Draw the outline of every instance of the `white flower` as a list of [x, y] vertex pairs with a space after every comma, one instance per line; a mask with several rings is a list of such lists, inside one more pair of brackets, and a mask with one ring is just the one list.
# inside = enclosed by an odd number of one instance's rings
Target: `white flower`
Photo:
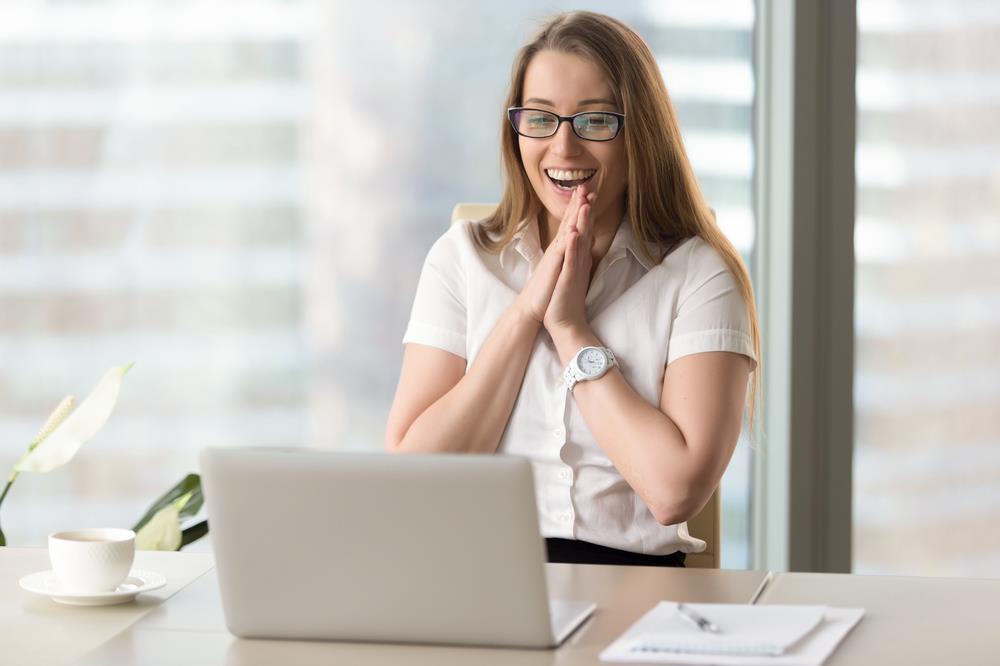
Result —
[[69, 411], [73, 404], [72, 396], [66, 397], [51, 415], [37, 438], [14, 467], [14, 472], [47, 472], [70, 461], [81, 446], [97, 434], [108, 418], [117, 400], [124, 374], [131, 368], [131, 364], [112, 368], [104, 376], [86, 399], [73, 412]]
[[135, 543], [135, 548], [141, 550], [157, 550], [176, 551], [181, 547], [182, 533], [180, 527], [180, 512], [193, 494], [189, 492], [157, 512], [136, 534]]

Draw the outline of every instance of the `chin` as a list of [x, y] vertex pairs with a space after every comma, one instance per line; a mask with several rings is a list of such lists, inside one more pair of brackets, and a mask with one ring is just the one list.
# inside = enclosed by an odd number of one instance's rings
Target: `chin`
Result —
[[549, 201], [545, 203], [545, 208], [551, 213], [561, 218], [567, 209], [569, 205], [567, 202], [561, 201]]

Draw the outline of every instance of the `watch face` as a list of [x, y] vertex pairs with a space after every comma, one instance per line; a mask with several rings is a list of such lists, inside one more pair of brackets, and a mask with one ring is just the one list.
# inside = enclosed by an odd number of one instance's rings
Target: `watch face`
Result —
[[590, 376], [596, 375], [602, 372], [605, 368], [607, 364], [607, 360], [606, 356], [601, 350], [594, 348], [589, 348], [584, 350], [580, 355], [578, 361], [579, 368], [585, 375]]

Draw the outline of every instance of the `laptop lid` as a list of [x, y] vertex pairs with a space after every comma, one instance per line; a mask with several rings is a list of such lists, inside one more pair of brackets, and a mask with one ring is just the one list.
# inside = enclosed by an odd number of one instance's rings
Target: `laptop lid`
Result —
[[295, 449], [208, 449], [201, 454], [203, 481], [226, 623], [233, 634], [245, 637], [439, 643], [503, 646], [546, 647], [556, 644], [551, 626], [544, 569], [545, 549], [539, 532], [530, 462], [517, 457], [476, 455], [399, 455]]

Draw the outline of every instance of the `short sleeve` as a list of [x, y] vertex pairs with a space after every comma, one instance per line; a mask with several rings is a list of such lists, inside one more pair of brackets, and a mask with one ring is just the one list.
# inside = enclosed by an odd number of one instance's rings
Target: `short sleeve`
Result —
[[416, 343], [436, 347], [466, 358], [466, 281], [456, 236], [463, 231], [456, 225], [433, 245], [425, 260], [419, 280], [408, 326], [403, 338], [403, 343]]
[[718, 253], [702, 240], [692, 249], [687, 266], [688, 273], [681, 291], [668, 345], [667, 364], [686, 355], [712, 351], [724, 351], [742, 354], [750, 358], [755, 369], [757, 361], [751, 334], [749, 312], [738, 283]]

